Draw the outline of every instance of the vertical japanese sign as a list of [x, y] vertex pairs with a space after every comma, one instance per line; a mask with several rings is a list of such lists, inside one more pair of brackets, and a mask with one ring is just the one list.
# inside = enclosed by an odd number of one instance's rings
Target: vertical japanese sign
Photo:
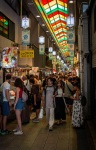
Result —
[[30, 30], [22, 30], [22, 44], [25, 45], [29, 45], [30, 43]]
[[45, 52], [45, 45], [43, 44], [41, 45], [39, 45], [39, 54], [43, 55]]
[[51, 53], [49, 53], [49, 60], [52, 60], [53, 56], [53, 54]]

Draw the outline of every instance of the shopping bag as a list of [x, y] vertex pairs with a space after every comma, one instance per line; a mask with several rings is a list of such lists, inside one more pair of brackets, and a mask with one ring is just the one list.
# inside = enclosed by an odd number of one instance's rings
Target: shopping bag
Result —
[[43, 117], [43, 108], [41, 108], [40, 111], [39, 115], [39, 119], [42, 119]]
[[67, 113], [69, 114], [69, 110], [66, 103], [64, 96], [63, 98], [64, 102]]

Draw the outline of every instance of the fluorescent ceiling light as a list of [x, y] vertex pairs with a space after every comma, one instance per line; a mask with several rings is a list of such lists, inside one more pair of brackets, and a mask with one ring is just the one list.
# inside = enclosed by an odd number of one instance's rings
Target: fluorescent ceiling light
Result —
[[41, 16], [37, 15], [36, 17], [39, 18]]
[[73, 0], [70, 0], [69, 3], [73, 3]]
[[42, 24], [42, 26], [45, 26], [45, 24]]

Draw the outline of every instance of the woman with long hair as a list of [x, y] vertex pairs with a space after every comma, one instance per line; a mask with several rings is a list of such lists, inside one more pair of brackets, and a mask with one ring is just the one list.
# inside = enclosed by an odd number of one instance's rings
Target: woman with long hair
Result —
[[84, 121], [83, 118], [83, 108], [81, 104], [81, 98], [80, 85], [77, 81], [74, 86], [75, 86], [76, 90], [76, 92], [73, 98], [73, 105], [72, 118], [72, 123], [73, 127], [81, 127], [82, 126]]
[[55, 100], [56, 104], [55, 113], [55, 120], [57, 120], [57, 124], [63, 123], [66, 119], [65, 107], [64, 98], [63, 100], [64, 94], [64, 88], [61, 80], [60, 79], [57, 83], [57, 88], [55, 92]]
[[22, 129], [21, 114], [21, 113], [24, 108], [24, 102], [22, 100], [23, 84], [23, 81], [19, 78], [18, 77], [15, 81], [14, 85], [16, 88], [16, 98], [14, 104], [14, 108], [15, 112], [18, 125], [18, 127], [17, 128], [13, 130], [15, 135], [22, 135], [23, 134]]

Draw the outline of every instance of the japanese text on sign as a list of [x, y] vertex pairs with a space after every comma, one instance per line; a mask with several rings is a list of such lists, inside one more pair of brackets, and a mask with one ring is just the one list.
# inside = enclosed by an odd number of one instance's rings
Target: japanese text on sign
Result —
[[34, 58], [34, 50], [20, 50], [20, 58]]

